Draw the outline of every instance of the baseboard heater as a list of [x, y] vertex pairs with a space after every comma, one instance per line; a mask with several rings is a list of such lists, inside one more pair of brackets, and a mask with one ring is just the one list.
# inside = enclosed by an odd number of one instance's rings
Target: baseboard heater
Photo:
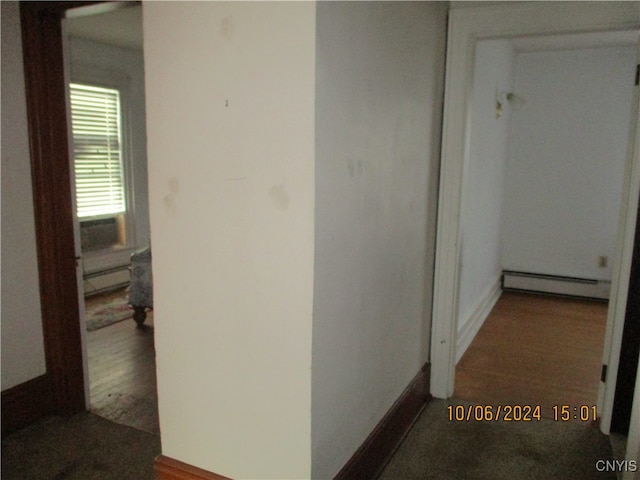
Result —
[[611, 286], [611, 282], [607, 281], [561, 276], [504, 270], [502, 277], [502, 289], [508, 291], [522, 291], [588, 298], [597, 299], [608, 300]]
[[127, 286], [130, 278], [129, 266], [128, 264], [89, 273], [83, 275], [84, 289], [85, 296], [90, 296], [92, 295], [106, 292]]

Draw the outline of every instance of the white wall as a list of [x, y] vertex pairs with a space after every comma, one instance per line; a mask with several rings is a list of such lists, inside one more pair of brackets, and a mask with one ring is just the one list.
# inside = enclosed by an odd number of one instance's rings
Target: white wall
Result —
[[316, 239], [314, 299], [312, 397], [312, 478], [332, 478], [352, 455], [428, 359], [429, 349], [431, 284], [434, 234], [433, 225], [439, 151], [446, 22], [446, 4], [399, 2], [319, 2], [317, 6], [316, 139]]
[[[148, 245], [150, 240], [149, 229], [149, 216], [147, 174], [145, 92], [143, 52], [133, 49], [121, 48], [72, 37], [69, 43], [69, 51], [71, 62], [71, 81], [94, 81], [125, 85], [123, 92], [123, 99], [128, 107], [126, 114], [129, 122], [124, 127], [128, 134], [129, 141], [127, 147], [130, 154], [131, 168], [128, 172], [131, 185], [129, 191], [133, 193], [132, 207], [135, 218], [134, 243], [131, 249], [124, 251], [91, 253], [83, 254], [85, 271], [90, 272], [128, 263], [131, 250]], [[80, 22], [84, 20], [80, 17], [69, 21]]]
[[34, 218], [27, 123], [19, 7], [17, 2], [1, 2], [2, 63], [1, 114], [2, 129], [1, 176], [1, 274], [2, 278], [1, 289], [2, 300], [1, 325], [1, 337], [2, 391], [41, 375], [46, 371], [40, 306]]
[[231, 478], [309, 478], [311, 471], [311, 345], [314, 232], [314, 132], [315, 11], [314, 3], [170, 2], [144, 2], [143, 11], [147, 105], [148, 160], [155, 303], [155, 337], [162, 450], [165, 455]]
[[[514, 113], [507, 176], [503, 260], [504, 269], [606, 280], [611, 280], [611, 267], [616, 235], [635, 65], [634, 47], [614, 47], [597, 49], [518, 53], [516, 60], [515, 92], [527, 100], [526, 106]], [[604, 269], [598, 266], [598, 256], [608, 256], [610, 265]]]
[[502, 117], [496, 118], [496, 97], [502, 92], [512, 92], [515, 51], [508, 40], [489, 40], [477, 42], [472, 94], [471, 116], [469, 128], [469, 142], [466, 151], [461, 224], [462, 233], [458, 330], [459, 338], [472, 338], [484, 319], [473, 314], [495, 293], [501, 274], [501, 238], [505, 176], [507, 161], [511, 107], [504, 105]]

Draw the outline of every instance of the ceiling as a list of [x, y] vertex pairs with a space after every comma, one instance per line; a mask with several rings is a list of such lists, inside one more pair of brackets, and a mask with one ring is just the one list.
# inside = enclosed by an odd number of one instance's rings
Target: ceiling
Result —
[[74, 16], [65, 20], [66, 29], [70, 36], [79, 37], [114, 46], [142, 50], [143, 46], [142, 31], [142, 6], [138, 4], [128, 5], [123, 8], [118, 8], [102, 13], [80, 16]]
[[[99, 14], [80, 16], [66, 19], [66, 26], [70, 35], [116, 46], [142, 50], [143, 46], [142, 33], [142, 7], [139, 3], [123, 2], [124, 8], [118, 8]], [[602, 32], [564, 35], [544, 35], [528, 37], [516, 37], [511, 40], [516, 52], [526, 52], [550, 50], [560, 50], [582, 48], [593, 48], [626, 45], [635, 45], [638, 40], [639, 30], [630, 31]]]

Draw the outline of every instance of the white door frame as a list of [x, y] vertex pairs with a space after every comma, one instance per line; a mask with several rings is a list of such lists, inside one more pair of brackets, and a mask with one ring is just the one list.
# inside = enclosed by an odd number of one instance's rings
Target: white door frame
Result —
[[[601, 429], [608, 435], [612, 416], [620, 354], [626, 311], [626, 301], [628, 294], [636, 228], [635, 221], [638, 209], [638, 192], [640, 181], [640, 159], [638, 143], [640, 139], [638, 131], [640, 127], [640, 88], [636, 85], [634, 89], [630, 124], [628, 137], [627, 158], [627, 164], [623, 188], [623, 200], [618, 228], [617, 245], [613, 267], [613, 279], [611, 293], [611, 299], [608, 314], [603, 356], [603, 365], [607, 365], [607, 381], [601, 384], [598, 400], [598, 407], [601, 414]], [[640, 36], [638, 37], [636, 61], [640, 64]]]
[[[466, 132], [473, 77], [475, 44], [478, 40], [522, 36], [612, 31], [636, 29], [640, 27], [640, 9], [636, 2], [525, 2], [487, 6], [452, 8], [449, 21], [438, 213], [431, 346], [431, 394], [439, 399], [452, 397], [454, 385], [459, 273], [461, 205]], [[636, 157], [629, 162], [626, 169], [622, 203], [624, 207], [618, 239], [618, 250], [612, 285], [610, 316], [615, 324], [623, 324], [633, 239], [621, 243], [620, 239], [633, 235], [640, 179], [640, 160]], [[609, 365], [609, 379], [615, 378], [614, 365]], [[608, 352], [616, 349], [615, 344]]]
[[[640, 462], [640, 426], [640, 394], [640, 374], [637, 374], [634, 392], [628, 437], [626, 448], [626, 460]], [[635, 116], [632, 112], [632, 119], [635, 119], [635, 129], [632, 125], [629, 143], [630, 156], [636, 158], [640, 157], [640, 86], [636, 85], [634, 89], [634, 100]], [[633, 472], [629, 469], [623, 473], [623, 480], [631, 480], [635, 477], [637, 480], [640, 476], [637, 472]], [[637, 65], [640, 65], [640, 36], [639, 34], [637, 45]], [[605, 395], [610, 395], [613, 399], [615, 392], [614, 390], [609, 392], [605, 390]], [[615, 341], [621, 341], [622, 333], [622, 328], [620, 328], [620, 332], [618, 332], [620, 339], [616, 338]], [[610, 415], [607, 420], [609, 426], [611, 419], [611, 412], [606, 412]], [[640, 174], [636, 170], [636, 176]], [[616, 357], [616, 363], [620, 358]]]

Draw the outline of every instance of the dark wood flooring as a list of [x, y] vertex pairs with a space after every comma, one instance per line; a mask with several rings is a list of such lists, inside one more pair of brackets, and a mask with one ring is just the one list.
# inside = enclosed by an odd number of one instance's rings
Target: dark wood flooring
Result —
[[[130, 319], [87, 333], [87, 349], [89, 369], [91, 402], [91, 411], [103, 417], [118, 423], [125, 424], [155, 434], [159, 434], [155, 365], [153, 312], [149, 312], [144, 327], [138, 330], [134, 321]], [[86, 302], [100, 301], [100, 297], [89, 297]]]
[[607, 311], [607, 304], [593, 301], [504, 292], [456, 368], [454, 397], [486, 405], [542, 405], [542, 417], [552, 418], [552, 405], [568, 405], [572, 408], [596, 404], [601, 366]]

